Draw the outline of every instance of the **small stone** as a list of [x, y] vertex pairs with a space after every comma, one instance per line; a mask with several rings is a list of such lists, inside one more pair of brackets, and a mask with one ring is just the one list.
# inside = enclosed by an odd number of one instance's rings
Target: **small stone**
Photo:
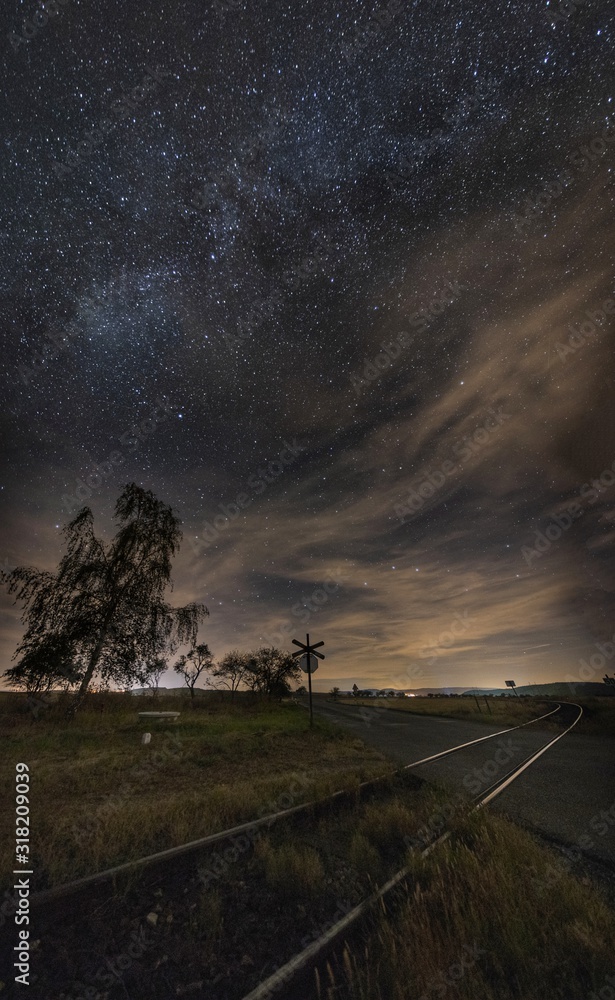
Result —
[[158, 914], [154, 912], [150, 912], [146, 918], [147, 922], [152, 926], [156, 926], [158, 919]]

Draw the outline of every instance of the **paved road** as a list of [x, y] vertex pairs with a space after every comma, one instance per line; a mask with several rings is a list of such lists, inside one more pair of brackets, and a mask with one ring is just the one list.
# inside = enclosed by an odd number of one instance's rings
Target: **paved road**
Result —
[[[591, 854], [613, 864], [615, 860], [615, 740], [577, 734], [573, 729], [544, 754], [490, 804], [489, 808], [502, 812], [545, 835], [567, 845], [579, 845]], [[451, 719], [431, 718], [394, 711], [336, 704], [316, 696], [313, 707], [317, 713], [335, 724], [344, 726], [365, 742], [378, 748], [401, 764], [407, 764], [456, 745], [499, 731], [500, 727]], [[529, 726], [416, 768], [416, 774], [429, 781], [434, 780], [477, 794], [551, 739], [555, 733]], [[601, 818], [601, 811], [611, 815]]]

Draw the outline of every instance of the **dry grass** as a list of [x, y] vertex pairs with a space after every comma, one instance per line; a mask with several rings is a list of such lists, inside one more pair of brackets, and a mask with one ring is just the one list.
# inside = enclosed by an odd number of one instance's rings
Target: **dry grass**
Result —
[[394, 798], [391, 802], [373, 804], [367, 807], [359, 823], [359, 830], [367, 839], [371, 843], [381, 851], [391, 847], [401, 847], [404, 843], [404, 839], [415, 824], [415, 817], [408, 807]]
[[353, 834], [348, 851], [348, 861], [359, 871], [365, 871], [375, 883], [381, 878], [383, 868], [381, 856], [378, 850], [368, 839], [364, 834], [357, 831]]
[[[319, 722], [310, 731], [307, 713], [297, 705], [242, 701], [234, 705], [218, 700], [190, 706], [187, 701], [160, 699], [156, 709], [181, 709], [180, 724], [163, 728], [137, 720], [137, 710], [151, 710], [152, 704], [119, 695], [94, 697], [72, 723], [66, 723], [58, 707], [35, 720], [18, 695], [0, 695], [0, 723], [6, 735], [1, 778], [3, 801], [11, 803], [16, 762], [23, 761], [30, 767], [33, 861], [39, 885], [54, 884], [218, 831], [253, 818], [326, 795], [392, 769], [380, 754], [349, 736]], [[9, 807], [0, 817], [0, 868], [5, 876], [12, 868], [11, 838], [14, 818]], [[141, 734], [147, 728], [153, 733], [150, 745], [141, 745]]]
[[[580, 705], [584, 711], [584, 715], [574, 731], [578, 734], [615, 736], [615, 697], [574, 698], [571, 694], [569, 698], [556, 698], [549, 700], [526, 698], [488, 698], [486, 703], [484, 698], [478, 697], [479, 708], [474, 698], [455, 696], [438, 698], [418, 697], [402, 699], [394, 698], [339, 698], [340, 703], [368, 706], [380, 710], [401, 711], [413, 714], [434, 717], [442, 717], [481, 722], [496, 726], [518, 726], [547, 713], [554, 707], [556, 702], [568, 701]], [[539, 726], [551, 727], [549, 719]]]
[[570, 700], [580, 705], [584, 712], [582, 719], [575, 728], [575, 732], [590, 735], [594, 735], [615, 737], [615, 697], [603, 697], [577, 698], [571, 697]]
[[593, 990], [600, 990], [615, 972], [612, 943], [615, 938], [615, 916], [595, 890], [566, 873], [545, 889], [545, 873], [552, 865], [551, 854], [523, 831], [504, 819], [480, 812], [459, 823], [452, 837], [425, 858], [411, 854], [412, 879], [400, 910], [380, 917], [365, 949], [355, 956], [347, 956], [327, 997], [348, 1000], [414, 1000], [441, 996], [458, 1000], [586, 1000]]
[[323, 889], [325, 875], [324, 868], [319, 855], [312, 847], [290, 843], [285, 843], [277, 848], [272, 847], [269, 841], [265, 841], [258, 853], [265, 863], [266, 882], [280, 893], [289, 897], [302, 896], [315, 899]]
[[344, 703], [364, 705], [384, 710], [399, 711], [431, 717], [444, 717], [470, 721], [477, 721], [496, 726], [510, 727], [522, 724], [545, 714], [553, 708], [553, 704], [529, 699], [493, 698], [488, 699], [490, 712], [483, 698], [479, 699], [480, 709], [474, 699], [460, 697], [437, 698], [419, 697], [403, 699], [391, 698], [358, 698], [338, 699]]

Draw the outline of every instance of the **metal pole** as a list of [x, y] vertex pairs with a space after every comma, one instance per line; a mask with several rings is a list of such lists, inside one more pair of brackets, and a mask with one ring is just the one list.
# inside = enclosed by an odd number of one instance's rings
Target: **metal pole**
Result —
[[482, 710], [477, 696], [475, 695], [474, 695], [476, 703], [480, 713], [482, 714]]
[[[310, 723], [310, 727], [313, 727], [313, 717], [312, 696], [311, 673], [311, 662], [309, 650], [306, 654], [307, 660], [308, 679], [309, 697]], [[309, 633], [306, 636], [306, 644], [309, 648]]]
[[489, 702], [487, 696], [484, 696], [484, 699], [490, 714], [492, 714], [492, 710], [491, 710]]

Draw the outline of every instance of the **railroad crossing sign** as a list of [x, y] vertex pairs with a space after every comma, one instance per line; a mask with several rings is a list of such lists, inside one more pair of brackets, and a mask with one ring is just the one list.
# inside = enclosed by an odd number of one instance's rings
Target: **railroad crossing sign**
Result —
[[320, 659], [324, 659], [326, 655], [316, 652], [318, 648], [324, 645], [324, 640], [314, 644], [309, 644], [309, 633], [306, 637], [306, 642], [305, 644], [295, 639], [292, 640], [293, 644], [301, 647], [299, 651], [294, 651], [292, 655], [295, 658], [304, 655], [312, 654]]
[[301, 670], [305, 673], [314, 674], [318, 668], [318, 663], [316, 659], [312, 661], [310, 656], [310, 662], [308, 663], [308, 653], [303, 653], [300, 657], [299, 662]]
[[310, 644], [309, 637], [307, 633], [305, 644], [295, 639], [291, 641], [301, 648], [291, 654], [293, 658], [301, 657], [300, 664], [302, 670], [308, 674], [309, 697], [310, 719], [310, 726], [313, 726], [312, 690], [311, 683], [311, 676], [318, 666], [317, 659], [312, 660], [312, 658], [324, 659], [325, 655], [317, 651], [318, 648], [324, 645], [324, 640], [314, 644]]

